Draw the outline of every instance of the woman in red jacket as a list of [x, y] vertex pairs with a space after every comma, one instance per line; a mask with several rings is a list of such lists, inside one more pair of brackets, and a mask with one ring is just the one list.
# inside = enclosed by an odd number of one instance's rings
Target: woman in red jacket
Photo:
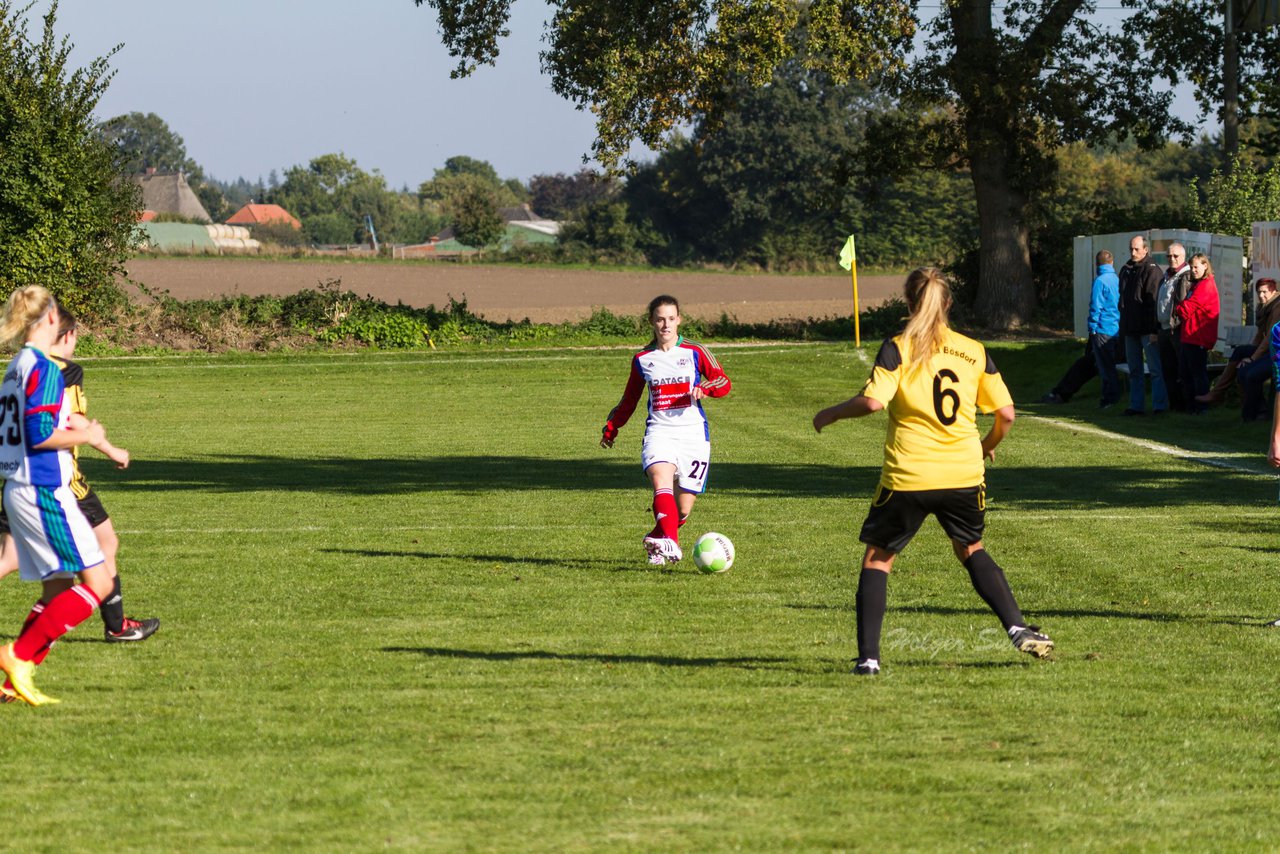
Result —
[[1195, 399], [1208, 393], [1209, 385], [1207, 363], [1208, 351], [1217, 344], [1220, 307], [1219, 295], [1209, 258], [1204, 254], [1199, 252], [1190, 259], [1192, 285], [1187, 297], [1177, 305], [1175, 311], [1180, 319], [1179, 370], [1180, 379], [1190, 401], [1189, 411], [1193, 414], [1202, 414], [1208, 405]]

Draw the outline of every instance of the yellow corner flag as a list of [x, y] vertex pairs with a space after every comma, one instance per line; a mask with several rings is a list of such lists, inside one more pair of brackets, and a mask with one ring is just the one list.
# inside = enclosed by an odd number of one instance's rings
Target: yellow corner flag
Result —
[[840, 252], [839, 263], [842, 268], [851, 272], [852, 276], [853, 300], [853, 317], [855, 337], [855, 346], [860, 348], [860, 330], [856, 264], [856, 253], [854, 236], [850, 235]]
[[854, 236], [850, 235], [840, 252], [839, 261], [840, 266], [847, 271], [851, 270], [853, 265], [856, 260], [856, 254]]

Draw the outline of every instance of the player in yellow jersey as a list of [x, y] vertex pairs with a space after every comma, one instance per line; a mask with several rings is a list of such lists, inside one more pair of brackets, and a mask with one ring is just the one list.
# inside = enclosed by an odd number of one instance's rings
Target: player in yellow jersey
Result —
[[[812, 421], [817, 432], [840, 420], [887, 410], [889, 421], [881, 481], [859, 536], [866, 547], [856, 597], [858, 657], [854, 673], [874, 676], [880, 669], [880, 636], [886, 605], [887, 578], [897, 554], [906, 547], [928, 515], [933, 514], [951, 539], [956, 556], [968, 570], [974, 588], [1002, 622], [1016, 649], [1044, 659], [1052, 652], [1053, 641], [1025, 621], [1000, 566], [987, 554], [982, 541], [985, 519], [984, 466], [1015, 420], [1013, 401], [999, 373], [982, 344], [949, 329], [947, 317], [952, 300], [949, 286], [938, 269], [920, 268], [908, 275], [904, 289], [910, 317], [904, 331], [881, 346], [870, 376], [859, 395], [817, 413]], [[997, 415], [989, 434], [980, 438], [976, 421], [977, 410]]]

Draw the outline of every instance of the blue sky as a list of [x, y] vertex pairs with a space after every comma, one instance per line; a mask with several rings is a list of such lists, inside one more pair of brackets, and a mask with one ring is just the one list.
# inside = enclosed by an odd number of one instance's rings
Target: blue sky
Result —
[[[74, 42], [73, 61], [81, 67], [123, 42], [124, 48], [110, 61], [117, 74], [98, 107], [100, 119], [130, 112], [156, 112], [185, 142], [189, 155], [218, 180], [264, 177], [322, 154], [342, 151], [366, 170], [379, 169], [393, 186], [415, 188], [450, 156], [465, 155], [489, 161], [503, 178], [577, 171], [594, 138], [592, 116], [554, 95], [538, 61], [544, 5], [526, 0], [515, 3], [511, 28], [496, 67], [481, 67], [469, 80], [449, 80], [454, 64], [440, 43], [433, 10], [406, 0], [207, 0], [60, 0], [56, 29]], [[41, 0], [29, 12], [34, 30], [51, 4]]]
[[[593, 117], [554, 95], [538, 61], [546, 5], [536, 0], [515, 1], [509, 36], [495, 67], [480, 67], [470, 79], [450, 80], [453, 63], [440, 43], [433, 10], [400, 0], [60, 0], [57, 29], [74, 43], [73, 60], [79, 67], [123, 44], [111, 63], [117, 74], [99, 106], [100, 119], [130, 112], [155, 112], [184, 139], [189, 156], [219, 180], [263, 178], [326, 153], [343, 152], [366, 170], [379, 169], [393, 187], [415, 188], [450, 156], [463, 155], [489, 161], [504, 179], [578, 170], [594, 139]], [[38, 0], [29, 15], [36, 28], [49, 7], [49, 0]]]

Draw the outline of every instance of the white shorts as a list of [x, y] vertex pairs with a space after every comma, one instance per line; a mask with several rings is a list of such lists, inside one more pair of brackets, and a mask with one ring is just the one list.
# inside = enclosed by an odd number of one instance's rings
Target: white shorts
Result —
[[677, 471], [677, 483], [684, 491], [692, 493], [703, 493], [706, 487], [710, 456], [710, 442], [702, 437], [646, 433], [642, 446], [642, 469], [647, 470], [653, 464], [663, 462], [675, 464]]
[[3, 501], [18, 557], [20, 577], [27, 581], [41, 581], [66, 577], [103, 563], [105, 559], [90, 524], [79, 508], [75, 497], [68, 486], [54, 488], [20, 485], [8, 480], [4, 486]]

